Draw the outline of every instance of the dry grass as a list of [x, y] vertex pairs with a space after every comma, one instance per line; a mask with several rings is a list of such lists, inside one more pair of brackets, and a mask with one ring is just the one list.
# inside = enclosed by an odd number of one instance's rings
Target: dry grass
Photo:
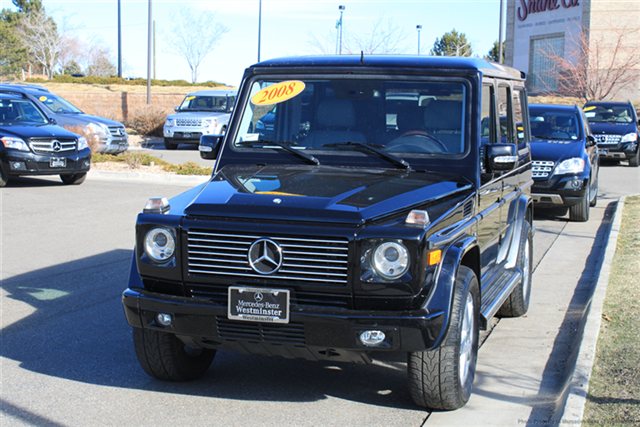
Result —
[[159, 173], [173, 173], [179, 175], [211, 175], [212, 171], [212, 167], [204, 167], [199, 165], [194, 162], [188, 162], [176, 165], [151, 155], [145, 153], [131, 152], [126, 152], [118, 155], [104, 154], [93, 154], [92, 157], [93, 168], [100, 170], [123, 171], [134, 170], [142, 172]]
[[[66, 92], [70, 91], [92, 93], [99, 93], [103, 92], [107, 93], [122, 92], [146, 94], [146, 86], [132, 85], [125, 85], [113, 84], [109, 85], [93, 84], [67, 83], [58, 83], [48, 82], [46, 83], [36, 83], [45, 87], [54, 93], [59, 92]], [[219, 90], [231, 89], [230, 87], [222, 86], [213, 88], [205, 86], [152, 86], [151, 90], [152, 94], [175, 94], [184, 95], [190, 92], [201, 90], [210, 90], [214, 89]]]
[[602, 324], [598, 340], [596, 358], [592, 373], [584, 416], [584, 424], [593, 425], [640, 425], [640, 257], [640, 196], [627, 198], [624, 208], [621, 228], [608, 285], [602, 316]]

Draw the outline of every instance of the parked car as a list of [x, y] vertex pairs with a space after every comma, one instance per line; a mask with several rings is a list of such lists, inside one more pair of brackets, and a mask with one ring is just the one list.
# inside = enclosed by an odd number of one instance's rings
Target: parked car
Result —
[[163, 128], [164, 142], [165, 147], [170, 150], [176, 149], [180, 143], [198, 144], [202, 135], [220, 135], [226, 132], [231, 113], [235, 103], [237, 92], [232, 90], [206, 90], [189, 93], [180, 105], [175, 109], [176, 113], [168, 116]]
[[532, 169], [533, 181], [532, 196], [537, 208], [568, 208], [570, 219], [574, 221], [587, 221], [589, 217], [589, 208], [596, 205], [598, 194], [599, 159], [597, 146], [583, 113], [578, 106], [530, 104]]
[[58, 125], [70, 130], [77, 128], [85, 129], [87, 137], [95, 139], [98, 144], [97, 152], [114, 154], [126, 151], [128, 147], [128, 136], [123, 124], [106, 118], [85, 113], [65, 99], [49, 91], [44, 87], [36, 85], [10, 84], [0, 84], [0, 90], [7, 89], [25, 94], [30, 100], [38, 105], [50, 117], [54, 119]]
[[43, 111], [23, 93], [0, 89], [0, 187], [4, 187], [11, 177], [37, 175], [59, 175], [64, 184], [82, 184], [90, 167], [91, 152], [85, 138], [72, 133], [58, 126], [52, 124], [53, 120], [45, 115]]
[[629, 166], [636, 167], [640, 164], [640, 120], [632, 102], [587, 102], [583, 108], [586, 116], [596, 140], [601, 158], [617, 160], [628, 160]]
[[[236, 108], [225, 136], [201, 136], [201, 156], [217, 159], [211, 180], [170, 200], [152, 197], [137, 218], [136, 247], [127, 290], [122, 294], [126, 317], [133, 330], [134, 347], [142, 369], [155, 378], [178, 381], [202, 377], [219, 349], [320, 360], [368, 362], [374, 352], [401, 353], [407, 357], [410, 394], [418, 405], [434, 409], [456, 409], [468, 402], [475, 373], [479, 330], [487, 327], [492, 316], [521, 316], [528, 311], [531, 290], [532, 230], [531, 170], [527, 100], [521, 72], [479, 59], [358, 55], [275, 59], [252, 66], [245, 73]], [[402, 111], [388, 112], [388, 98], [409, 92], [418, 95]], [[271, 110], [273, 114], [273, 140], [263, 140], [254, 125]], [[499, 124], [498, 100], [508, 118], [504, 144]], [[482, 117], [492, 124], [484, 139], [480, 127]], [[391, 123], [413, 123], [414, 128], [403, 130]]]

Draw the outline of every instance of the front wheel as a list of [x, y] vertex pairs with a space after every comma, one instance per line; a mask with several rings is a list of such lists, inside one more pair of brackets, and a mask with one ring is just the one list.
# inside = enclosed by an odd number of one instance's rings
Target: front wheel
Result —
[[588, 221], [589, 217], [590, 201], [590, 188], [588, 184], [582, 199], [578, 204], [574, 205], [569, 208], [569, 216], [571, 221], [584, 222]]
[[629, 159], [629, 166], [632, 167], [638, 167], [640, 164], [640, 147], [639, 147], [636, 152], [635, 156]]
[[172, 142], [172, 140], [164, 138], [164, 145], [167, 150], [176, 150], [179, 144]]
[[199, 378], [205, 374], [212, 362], [216, 354], [216, 350], [195, 348], [186, 345], [173, 334], [138, 328], [133, 328], [133, 338], [136, 354], [140, 365], [147, 374], [158, 379], [172, 381], [187, 381]]
[[452, 311], [446, 337], [437, 349], [408, 353], [408, 371], [409, 391], [415, 403], [422, 407], [434, 410], [453, 410], [464, 406], [469, 399], [475, 375], [478, 347], [479, 325], [479, 289], [477, 277], [472, 269], [460, 265], [456, 278]]
[[0, 188], [6, 186], [9, 180], [8, 181], [8, 176], [4, 173], [1, 167], [0, 168]]
[[60, 177], [63, 184], [68, 185], [79, 185], [83, 183], [85, 181], [87, 173], [78, 173], [76, 174], [61, 174]]

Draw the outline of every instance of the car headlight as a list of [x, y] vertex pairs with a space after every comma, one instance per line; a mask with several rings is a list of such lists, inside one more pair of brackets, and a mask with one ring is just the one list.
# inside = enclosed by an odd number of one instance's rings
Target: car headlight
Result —
[[176, 122], [177, 121], [173, 118], [167, 118], [165, 125], [165, 126], [170, 127], [171, 127], [175, 126]]
[[10, 137], [2, 137], [0, 140], [6, 149], [7, 148], [23, 151], [29, 151], [29, 148], [26, 142], [20, 138]]
[[88, 143], [85, 137], [80, 136], [77, 141], [77, 150], [79, 151], [88, 148]]
[[636, 141], [638, 137], [637, 134], [632, 132], [627, 134], [622, 137], [621, 142], [625, 143], [626, 142], [634, 142]]
[[91, 133], [102, 135], [100, 136], [106, 136], [110, 134], [110, 132], [107, 126], [99, 123], [88, 123], [87, 127]]
[[155, 262], [161, 263], [170, 259], [175, 254], [175, 238], [173, 232], [166, 228], [157, 227], [150, 230], [147, 233], [144, 240], [144, 249], [146, 254]]
[[556, 167], [554, 171], [554, 175], [569, 174], [577, 174], [583, 172], [585, 167], [585, 163], [584, 159], [580, 158], [571, 158], [563, 161], [559, 163]]
[[392, 280], [401, 277], [407, 270], [409, 266], [409, 261], [408, 250], [403, 244], [396, 242], [384, 242], [377, 246], [373, 252], [371, 263], [375, 271], [385, 279]]

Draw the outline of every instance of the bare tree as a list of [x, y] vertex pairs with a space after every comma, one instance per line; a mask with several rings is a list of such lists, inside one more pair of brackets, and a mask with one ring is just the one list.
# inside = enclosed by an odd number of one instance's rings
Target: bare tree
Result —
[[90, 49], [87, 63], [86, 74], [90, 76], [95, 76], [106, 77], [116, 75], [116, 67], [111, 60], [108, 48], [94, 44]]
[[[405, 43], [406, 39], [406, 35], [402, 29], [391, 20], [378, 19], [373, 26], [370, 32], [363, 34], [353, 33], [349, 32], [344, 35], [343, 46], [343, 51], [349, 54], [358, 54], [363, 51], [366, 54], [390, 54], [406, 52], [407, 50]], [[313, 34], [307, 44], [314, 50], [322, 54], [331, 54], [335, 53], [335, 34], [329, 34], [320, 39]]]
[[185, 58], [191, 70], [191, 79], [192, 83], [196, 83], [198, 76], [198, 69], [205, 58], [212, 52], [213, 48], [220, 39], [229, 30], [220, 23], [215, 22], [215, 14], [211, 12], [200, 11], [192, 12], [191, 9], [183, 9], [175, 22], [173, 30], [173, 39], [171, 43], [173, 49]]
[[86, 51], [86, 45], [78, 38], [64, 32], [60, 37], [60, 46], [61, 48], [58, 57], [58, 62], [64, 75], [66, 69], [70, 69], [71, 65], [75, 63], [75, 66], [83, 62], [83, 57]]
[[619, 29], [608, 31], [605, 38], [599, 38], [595, 37], [590, 40], [586, 33], [581, 34], [575, 44], [574, 50], [564, 55], [559, 55], [552, 51], [548, 52], [540, 52], [551, 61], [555, 68], [551, 79], [556, 85], [556, 91], [563, 95], [581, 98], [585, 100], [600, 100], [615, 96], [621, 90], [638, 80], [640, 73], [640, 54], [634, 50], [627, 47], [628, 41], [638, 37], [638, 30]]
[[55, 24], [51, 18], [47, 16], [43, 10], [36, 9], [25, 15], [20, 21], [17, 27], [18, 32], [29, 52], [35, 61], [42, 66], [43, 72], [50, 78], [53, 76], [54, 70], [58, 62], [59, 56], [61, 49], [60, 37]]

